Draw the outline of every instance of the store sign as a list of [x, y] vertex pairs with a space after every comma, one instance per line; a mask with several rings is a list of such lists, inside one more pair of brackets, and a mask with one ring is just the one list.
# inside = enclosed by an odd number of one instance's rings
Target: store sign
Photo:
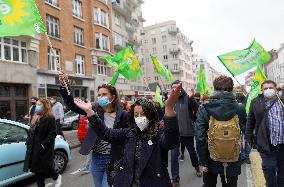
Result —
[[[74, 77], [70, 77], [69, 75], [68, 80], [69, 78], [69, 84], [75, 86], [82, 86], [83, 84], [83, 80], [80, 78]], [[59, 80], [59, 77], [55, 77], [55, 83], [57, 84], [61, 84]]]

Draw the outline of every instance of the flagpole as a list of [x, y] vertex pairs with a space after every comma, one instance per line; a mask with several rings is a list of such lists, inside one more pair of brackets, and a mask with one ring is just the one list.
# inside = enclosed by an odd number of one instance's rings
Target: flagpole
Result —
[[149, 91], [150, 93], [151, 91], [149, 87], [149, 85], [147, 81], [145, 76], [144, 75], [143, 79], [145, 83], [146, 84]]
[[161, 80], [162, 85], [164, 89], [165, 92], [166, 90], [166, 88], [161, 77], [159, 76], [158, 75], [160, 82]]
[[[45, 35], [47, 39], [49, 47], [50, 47], [52, 53], [56, 60], [57, 67], [57, 71], [59, 72], [63, 71], [61, 69], [60, 63], [57, 56], [56, 55], [56, 54], [52, 45], [48, 34], [47, 33], [46, 31], [45, 34]], [[63, 85], [65, 88], [69, 96], [70, 95], [71, 95], [65, 79], [63, 79]], [[67, 79], [68, 81], [68, 76]]]
[[246, 91], [245, 89], [244, 91], [244, 89], [239, 81], [233, 76], [234, 79], [239, 85], [243, 91], [245, 96], [247, 96], [248, 95]]

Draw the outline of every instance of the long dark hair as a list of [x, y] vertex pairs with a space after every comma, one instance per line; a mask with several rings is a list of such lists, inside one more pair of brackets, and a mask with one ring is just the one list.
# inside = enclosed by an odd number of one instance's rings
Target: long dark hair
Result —
[[159, 130], [159, 119], [157, 111], [153, 104], [148, 100], [145, 98], [139, 97], [141, 98], [137, 98], [137, 99], [133, 105], [131, 106], [130, 117], [130, 124], [132, 127], [135, 123], [134, 114], [134, 110], [135, 106], [142, 106], [142, 109], [145, 115], [149, 121], [149, 127], [146, 131], [146, 135], [148, 139], [151, 139], [156, 136]]
[[[120, 105], [120, 103], [118, 93], [115, 87], [112, 86], [108, 84], [104, 84], [98, 87], [98, 91], [102, 88], [103, 88], [107, 89], [114, 98], [112, 102], [111, 101], [112, 112], [117, 111], [119, 109]], [[100, 108], [102, 109], [101, 106]]]

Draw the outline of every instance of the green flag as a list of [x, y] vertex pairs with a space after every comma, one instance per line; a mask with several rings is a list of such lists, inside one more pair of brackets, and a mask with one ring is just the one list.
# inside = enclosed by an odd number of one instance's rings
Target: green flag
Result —
[[159, 86], [157, 86], [156, 89], [155, 95], [155, 99], [158, 103], [159, 101], [160, 107], [164, 108], [162, 107], [164, 107], [164, 103], [161, 96], [161, 90]]
[[173, 83], [175, 80], [174, 76], [172, 75], [170, 71], [166, 68], [165, 67], [154, 55], [150, 54], [153, 64], [157, 71], [157, 73], [158, 73], [162, 76], [166, 78], [170, 83]]
[[38, 34], [46, 31], [45, 27], [43, 23], [40, 15], [34, 0], [0, 0], [0, 37], [6, 36], [10, 36], [31, 35]]
[[236, 76], [243, 73], [248, 70], [258, 65], [261, 65], [267, 62], [271, 57], [269, 53], [265, 51], [265, 49], [258, 43], [254, 40], [251, 44], [247, 49], [239, 50], [231, 52], [218, 56], [219, 59], [228, 70], [233, 76]]
[[204, 66], [202, 65], [200, 65], [200, 68], [198, 72], [198, 78], [197, 87], [197, 91], [201, 94], [209, 94], [213, 91], [208, 87], [206, 80], [206, 74], [205, 76]]
[[109, 55], [109, 56], [102, 57], [102, 59], [106, 60], [111, 67], [120, 74], [124, 76], [126, 79], [130, 80], [134, 80], [143, 75], [140, 65], [131, 47], [126, 47], [120, 51], [114, 56]]
[[109, 83], [110, 85], [115, 86], [116, 83], [118, 79], [120, 74], [117, 72], [115, 74]]
[[246, 106], [246, 111], [248, 114], [250, 107], [251, 101], [257, 97], [258, 95], [262, 93], [261, 89], [261, 85], [266, 79], [267, 81], [267, 79], [264, 73], [260, 67], [258, 65], [256, 71], [257, 72], [255, 72], [251, 87], [247, 101]]

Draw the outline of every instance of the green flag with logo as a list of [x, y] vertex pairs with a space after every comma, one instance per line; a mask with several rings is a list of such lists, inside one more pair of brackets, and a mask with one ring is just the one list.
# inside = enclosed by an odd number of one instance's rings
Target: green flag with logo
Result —
[[155, 56], [151, 54], [152, 55], [150, 55], [154, 66], [157, 71], [157, 73], [164, 77], [165, 78], [171, 83], [173, 83], [175, 80], [174, 76], [172, 75], [170, 71], [166, 68], [165, 67]]
[[255, 72], [252, 83], [251, 87], [247, 101], [246, 106], [246, 111], [248, 114], [250, 107], [250, 105], [253, 99], [255, 99], [258, 95], [262, 93], [261, 86], [261, 84], [268, 78], [265, 75], [265, 74], [262, 69], [258, 66], [257, 67], [256, 72]]
[[155, 100], [159, 103], [161, 108], [165, 107], [164, 106], [164, 103], [161, 96], [161, 90], [159, 86], [157, 86], [156, 89], [155, 96]]
[[212, 92], [212, 91], [209, 87], [206, 80], [206, 77], [204, 69], [204, 64], [203, 66], [201, 63], [200, 68], [198, 72], [198, 75], [197, 90], [200, 94], [211, 94]]
[[33, 35], [41, 33], [46, 31], [45, 27], [43, 23], [40, 15], [34, 0], [0, 0], [0, 37], [7, 36]]
[[261, 65], [267, 62], [271, 57], [269, 53], [257, 42], [254, 40], [248, 48], [242, 50], [238, 50], [221, 55], [218, 56], [219, 59], [228, 70], [233, 76], [236, 76], [243, 73], [248, 70], [256, 66]]
[[134, 53], [131, 47], [127, 47], [121, 50], [122, 51], [117, 52], [115, 56], [111, 56], [111, 55], [103, 57], [101, 58], [103, 59], [117, 72], [114, 76], [111, 82], [112, 85], [114, 85], [118, 78], [118, 73], [125, 77], [126, 79], [130, 80], [134, 80], [138, 78], [143, 75], [142, 70], [137, 58]]

